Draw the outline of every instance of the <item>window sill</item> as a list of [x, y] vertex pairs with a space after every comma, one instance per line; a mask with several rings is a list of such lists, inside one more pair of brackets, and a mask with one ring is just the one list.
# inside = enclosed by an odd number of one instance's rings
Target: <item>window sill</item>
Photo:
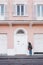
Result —
[[21, 16], [17, 15], [13, 15], [13, 17], [28, 17], [28, 15], [19, 15]]
[[36, 17], [36, 20], [43, 20], [43, 17]]

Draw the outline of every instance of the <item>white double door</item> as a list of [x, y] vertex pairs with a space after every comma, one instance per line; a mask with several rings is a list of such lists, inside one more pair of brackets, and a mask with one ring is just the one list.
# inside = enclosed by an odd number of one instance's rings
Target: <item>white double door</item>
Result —
[[5, 34], [0, 34], [0, 55], [4, 55], [7, 54], [7, 35]]
[[35, 34], [34, 37], [34, 52], [43, 52], [43, 34], [39, 33], [41, 34]]
[[27, 54], [28, 51], [27, 46], [28, 48], [27, 40], [27, 36], [24, 34], [16, 34], [14, 37], [14, 48], [15, 52], [13, 53], [18, 54]]

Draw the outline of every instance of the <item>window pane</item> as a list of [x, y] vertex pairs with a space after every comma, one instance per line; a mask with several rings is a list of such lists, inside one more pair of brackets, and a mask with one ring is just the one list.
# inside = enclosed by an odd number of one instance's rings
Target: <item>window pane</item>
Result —
[[24, 7], [25, 6], [21, 5], [21, 15], [24, 15]]
[[43, 15], [43, 4], [42, 7], [42, 12], [41, 10], [42, 13], [42, 17]]
[[0, 7], [0, 16], [1, 14], [1, 5]]
[[20, 7], [21, 6], [17, 5], [17, 15], [20, 15]]
[[4, 4], [2, 4], [1, 7], [1, 15], [4, 15]]
[[37, 15], [40, 16], [40, 5], [37, 5]]
[[22, 30], [20, 30], [16, 33], [19, 34], [24, 34], [24, 31]]

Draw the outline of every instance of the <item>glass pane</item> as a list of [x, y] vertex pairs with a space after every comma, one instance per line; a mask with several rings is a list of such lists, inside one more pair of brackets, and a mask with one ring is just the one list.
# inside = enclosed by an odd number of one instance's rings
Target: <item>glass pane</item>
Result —
[[1, 5], [0, 7], [0, 16], [1, 14]]
[[42, 12], [41, 10], [42, 13], [42, 17], [43, 15], [43, 4], [42, 7]]
[[4, 4], [2, 4], [1, 7], [1, 15], [4, 15]]
[[40, 5], [37, 5], [37, 15], [40, 16]]
[[19, 34], [24, 34], [24, 31], [22, 30], [20, 30], [16, 33]]
[[17, 15], [20, 15], [20, 7], [21, 6], [17, 5]]
[[24, 7], [25, 6], [21, 5], [21, 15], [24, 15]]

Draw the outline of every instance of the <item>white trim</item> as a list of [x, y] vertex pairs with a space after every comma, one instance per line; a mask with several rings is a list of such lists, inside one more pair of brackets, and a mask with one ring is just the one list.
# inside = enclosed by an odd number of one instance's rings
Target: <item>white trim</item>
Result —
[[[42, 7], [41, 3], [39, 4], [37, 4], [39, 3], [35, 4], [36, 8], [36, 19], [39, 20], [43, 20], [42, 11]], [[40, 5], [40, 16], [38, 16], [38, 11], [37, 8], [38, 10], [37, 6]]]
[[37, 10], [37, 15], [38, 17], [42, 17], [42, 5], [40, 5], [40, 16], [38, 16], [38, 12]]
[[[20, 17], [25, 16], [29, 16], [27, 14], [29, 13], [27, 12], [26, 11], [27, 7], [26, 9], [27, 4], [23, 4], [25, 3], [19, 5], [18, 3], [19, 7], [20, 5], [20, 15], [17, 15], [17, 4], [13, 4], [13, 6], [15, 6], [15, 14], [14, 11], [14, 7], [13, 9], [13, 16], [22, 16]], [[25, 6], [24, 7], [24, 13], [25, 14], [21, 15], [21, 5]]]
[[[7, 34], [6, 33], [4, 34], [4, 33], [1, 34], [0, 32], [0, 44], [2, 43], [2, 44], [4, 44], [4, 46], [2, 45], [2, 46], [0, 45], [1, 47], [0, 47], [1, 49], [0, 49], [0, 54], [4, 55], [3, 54], [7, 54], [7, 41], [9, 41], [7, 40]], [[4, 40], [2, 41], [2, 39]], [[3, 37], [5, 37], [3, 38]], [[4, 41], [5, 41], [5, 42]], [[3, 43], [4, 42], [4, 43]], [[1, 47], [2, 47], [2, 48]], [[2, 51], [1, 51], [2, 50]]]
[[12, 2], [14, 3], [12, 4], [27, 4], [27, 1], [23, 0], [18, 1], [20, 0], [16, 0]]
[[42, 0], [41, 2], [36, 1], [35, 3], [34, 1], [34, 5], [41, 4], [43, 4]]
[[[6, 14], [5, 10], [7, 10], [5, 8], [6, 4], [2, 4], [4, 5], [4, 12], [2, 16], [0, 11], [0, 20], [5, 20]], [[2, 3], [0, 6], [1, 8]]]
[[33, 53], [36, 52], [43, 52], [43, 33], [34, 33], [34, 44]]
[[7, 4], [7, 2], [0, 2], [0, 4]]
[[14, 56], [14, 49], [7, 49], [7, 55], [10, 56]]
[[[17, 28], [14, 33], [14, 42], [15, 44], [16, 42], [16, 37], [20, 35], [18, 34], [19, 35], [16, 34], [20, 29], [24, 31], [25, 34], [22, 35], [25, 35], [26, 39], [25, 42], [26, 40], [25, 44], [26, 42], [26, 47], [25, 52], [23, 52], [24, 55], [26, 51], [26, 55], [29, 55], [27, 47], [28, 47], [28, 39], [26, 38], [28, 38], [26, 29], [22, 28]], [[15, 54], [16, 56], [16, 49], [15, 48], [16, 48], [14, 43], [14, 56]], [[20, 54], [22, 54], [21, 52]], [[21, 38], [20, 37], [20, 39], [21, 39]]]
[[27, 5], [24, 5], [24, 12], [24, 16], [26, 16], [26, 12], [25, 11], [26, 11], [26, 7], [25, 6]]
[[[17, 4], [16, 7], [16, 16], [26, 16], [25, 15], [25, 4], [24, 4]], [[20, 10], [19, 14], [21, 15], [18, 15], [17, 14], [17, 6], [19, 5], [20, 9]], [[24, 9], [24, 13], [23, 11], [24, 14], [22, 15], [20, 14], [22, 13], [21, 10], [21, 6], [23, 5]]]
[[7, 4], [8, 2], [8, 0], [0, 0], [0, 4]]

